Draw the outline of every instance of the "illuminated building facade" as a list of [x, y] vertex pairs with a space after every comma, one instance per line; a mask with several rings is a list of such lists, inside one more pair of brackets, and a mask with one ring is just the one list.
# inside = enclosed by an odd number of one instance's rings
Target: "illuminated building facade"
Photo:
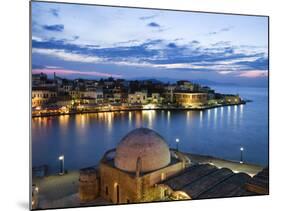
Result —
[[132, 94], [128, 94], [128, 103], [133, 104], [146, 104], [147, 102], [147, 93], [145, 92], [136, 92]]
[[186, 106], [201, 105], [207, 104], [208, 100], [208, 95], [207, 93], [203, 93], [197, 92], [199, 93], [183, 92], [177, 92], [175, 93], [174, 94], [174, 99], [176, 103], [182, 106]]
[[33, 89], [32, 92], [32, 107], [41, 106], [49, 102], [50, 102], [50, 100], [55, 98], [57, 97], [57, 93], [54, 91], [46, 89], [42, 87], [42, 88]]

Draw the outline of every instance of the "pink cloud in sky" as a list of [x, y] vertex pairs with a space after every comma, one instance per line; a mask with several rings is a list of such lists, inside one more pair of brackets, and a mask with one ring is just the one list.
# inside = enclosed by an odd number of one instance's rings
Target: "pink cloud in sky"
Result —
[[266, 70], [253, 70], [249, 71], [244, 71], [238, 75], [239, 77], [254, 78], [263, 77], [267, 77], [268, 75], [268, 71]]
[[53, 74], [55, 72], [56, 74], [65, 76], [70, 75], [76, 74], [79, 75], [92, 76], [109, 77], [113, 77], [118, 78], [122, 77], [122, 75], [116, 74], [105, 73], [93, 71], [80, 71], [74, 70], [60, 69], [53, 68], [49, 69], [34, 69], [33, 68], [32, 73], [42, 73], [40, 72], [47, 74]]

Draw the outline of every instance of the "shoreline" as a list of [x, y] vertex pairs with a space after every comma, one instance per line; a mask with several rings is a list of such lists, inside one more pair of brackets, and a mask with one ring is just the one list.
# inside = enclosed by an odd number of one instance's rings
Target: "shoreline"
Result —
[[55, 116], [73, 115], [80, 114], [98, 113], [117, 112], [124, 112], [137, 111], [141, 111], [156, 110], [156, 111], [160, 110], [167, 111], [171, 110], [176, 111], [180, 111], [184, 110], [189, 111], [202, 111], [215, 108], [231, 106], [245, 105], [247, 103], [245, 102], [250, 102], [252, 101], [243, 101], [239, 103], [225, 104], [223, 104], [211, 105], [199, 107], [186, 107], [188, 108], [182, 107], [166, 107], [146, 108], [135, 108], [117, 109], [97, 110], [76, 111], [71, 111], [67, 113], [58, 113], [60, 112], [52, 113], [46, 113], [38, 115], [34, 114], [32, 114], [32, 118], [46, 117]]

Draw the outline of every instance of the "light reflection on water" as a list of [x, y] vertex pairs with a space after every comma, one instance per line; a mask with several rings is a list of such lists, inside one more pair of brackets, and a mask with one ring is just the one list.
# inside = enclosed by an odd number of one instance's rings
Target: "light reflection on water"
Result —
[[203, 125], [203, 111], [200, 111], [200, 118], [199, 120], [200, 126], [201, 129]]
[[171, 112], [169, 111], [167, 111], [167, 123], [168, 127], [170, 124], [170, 120]]
[[214, 117], [213, 115], [214, 123], [214, 129], [216, 129], [217, 125], [217, 108], [215, 108], [214, 111]]
[[224, 107], [201, 111], [156, 111], [152, 110], [142, 111], [118, 112], [107, 112], [95, 114], [90, 114], [68, 115], [55, 117], [37, 118], [32, 119], [32, 145], [33, 165], [49, 164], [51, 171], [57, 171], [59, 164], [57, 158], [60, 154], [65, 154], [65, 166], [70, 169], [76, 169], [93, 165], [98, 163], [104, 152], [109, 149], [114, 148], [123, 136], [133, 129], [139, 127], [148, 127], [154, 129], [163, 136], [171, 147], [176, 147], [175, 139], [180, 138], [180, 150], [194, 153], [211, 155], [233, 160], [238, 160], [240, 156], [239, 147], [244, 146], [245, 150], [244, 157], [245, 161], [262, 164], [267, 164], [267, 141], [268, 137], [267, 122], [267, 115], [263, 104], [257, 100], [256, 104], [250, 103], [245, 105]]

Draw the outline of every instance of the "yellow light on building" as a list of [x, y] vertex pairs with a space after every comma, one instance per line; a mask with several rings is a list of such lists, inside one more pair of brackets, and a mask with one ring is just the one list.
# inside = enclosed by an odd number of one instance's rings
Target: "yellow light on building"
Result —
[[155, 104], [146, 104], [148, 105], [143, 105], [143, 108], [146, 109], [155, 109], [156, 108]]

